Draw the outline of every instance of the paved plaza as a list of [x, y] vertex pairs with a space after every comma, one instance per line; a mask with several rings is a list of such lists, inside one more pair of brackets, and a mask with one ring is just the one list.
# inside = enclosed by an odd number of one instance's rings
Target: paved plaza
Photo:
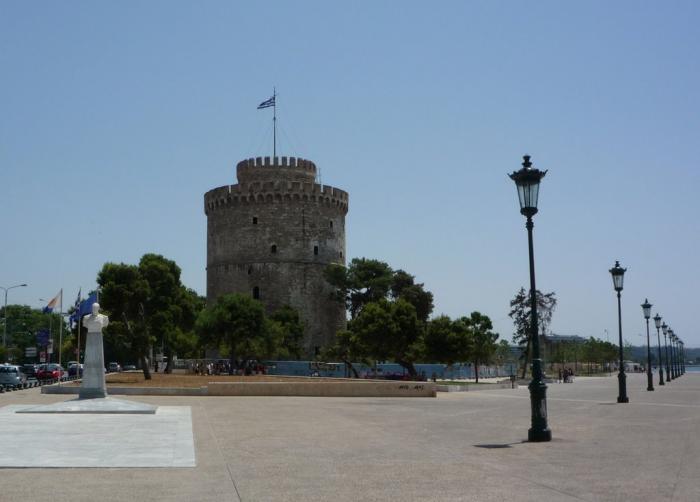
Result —
[[[618, 405], [616, 377], [580, 377], [572, 384], [550, 384], [548, 396], [549, 419], [554, 439], [549, 443], [525, 443], [530, 416], [528, 388], [440, 394], [434, 398], [179, 397], [129, 397], [152, 405], [191, 407], [196, 467], [171, 468], [36, 468], [0, 470], [0, 500], [107, 501], [117, 500], [212, 501], [385, 501], [389, 500], [544, 501], [604, 500], [699, 501], [700, 490], [700, 374], [690, 374], [648, 393], [644, 374], [628, 376], [629, 405]], [[41, 395], [38, 388], [0, 395], [0, 406], [44, 404], [65, 400], [67, 396]], [[157, 449], [161, 436], [156, 432], [142, 447]], [[6, 431], [0, 430], [3, 454], [12, 443]], [[113, 444], [106, 454], [120, 455], [119, 446]], [[65, 466], [80, 465], [80, 461], [66, 458]], [[32, 445], [36, 456], [42, 452]]]

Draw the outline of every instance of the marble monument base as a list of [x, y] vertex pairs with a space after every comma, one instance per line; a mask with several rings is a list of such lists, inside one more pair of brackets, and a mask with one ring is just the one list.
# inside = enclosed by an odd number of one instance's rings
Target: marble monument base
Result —
[[139, 402], [117, 399], [109, 397], [104, 398], [82, 399], [76, 399], [45, 405], [32, 406], [16, 410], [15, 413], [69, 414], [155, 414], [158, 407], [153, 405]]

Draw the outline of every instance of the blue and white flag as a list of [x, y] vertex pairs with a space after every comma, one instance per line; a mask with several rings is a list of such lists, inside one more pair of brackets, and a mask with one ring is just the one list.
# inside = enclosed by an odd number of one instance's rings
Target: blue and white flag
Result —
[[271, 98], [263, 102], [258, 105], [257, 109], [263, 109], [269, 107], [274, 107], [275, 105], [275, 100], [276, 96], [274, 94]]
[[70, 317], [71, 324], [76, 324], [82, 317], [91, 313], [92, 309], [92, 305], [97, 302], [97, 291], [92, 291], [89, 295], [85, 300], [80, 301], [80, 297], [76, 300], [75, 311]]

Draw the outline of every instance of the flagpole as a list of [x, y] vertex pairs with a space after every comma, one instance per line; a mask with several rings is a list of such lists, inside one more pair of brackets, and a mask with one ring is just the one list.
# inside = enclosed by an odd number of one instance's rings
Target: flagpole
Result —
[[[60, 301], [60, 305], [59, 309], [60, 315], [60, 319], [61, 321], [59, 327], [59, 367], [62, 363], [62, 335], [64, 319], [63, 316], [63, 305], [62, 307], [63, 291], [61, 287], [60, 297], [61, 295]], [[59, 375], [59, 387], [61, 382], [61, 375]]]
[[273, 164], [275, 163], [276, 153], [276, 89], [277, 88], [273, 87]]

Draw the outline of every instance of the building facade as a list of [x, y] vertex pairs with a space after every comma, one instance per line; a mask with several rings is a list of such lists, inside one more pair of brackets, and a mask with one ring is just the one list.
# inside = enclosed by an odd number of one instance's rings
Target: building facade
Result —
[[333, 290], [323, 277], [323, 271], [329, 263], [345, 264], [345, 216], [348, 210], [348, 193], [337, 188], [316, 183], [316, 165], [308, 160], [292, 157], [258, 158], [240, 161], [237, 166], [237, 184], [215, 188], [204, 194], [204, 207], [207, 218], [207, 302], [213, 302], [220, 295], [227, 293], [245, 293], [261, 301], [269, 313], [285, 305], [294, 306], [305, 324], [304, 354], [311, 357], [318, 349], [331, 343], [337, 331], [346, 325], [345, 306], [331, 297]]

